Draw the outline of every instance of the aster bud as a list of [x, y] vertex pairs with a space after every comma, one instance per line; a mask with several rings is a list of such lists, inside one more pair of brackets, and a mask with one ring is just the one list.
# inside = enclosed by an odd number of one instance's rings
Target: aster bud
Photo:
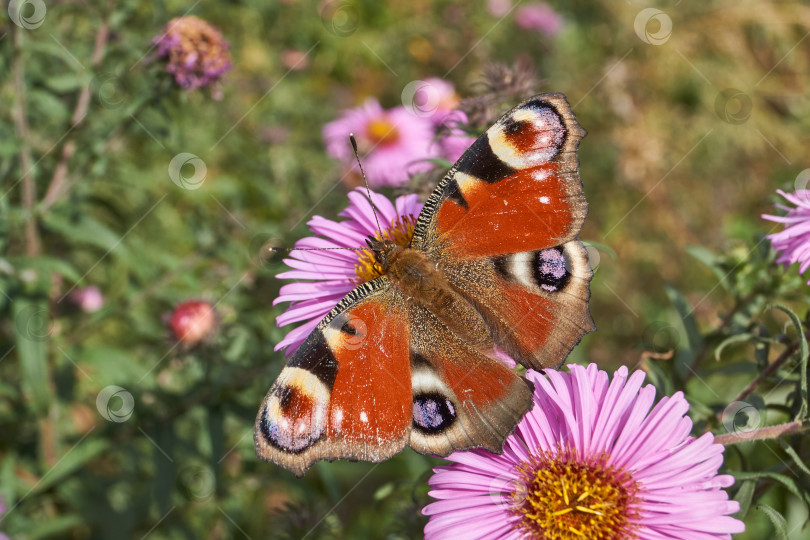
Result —
[[103, 307], [104, 303], [104, 298], [100, 290], [95, 286], [87, 286], [89, 287], [78, 288], [73, 291], [70, 295], [71, 302], [84, 311], [88, 313], [92, 313], [97, 311]]
[[183, 345], [190, 347], [202, 342], [213, 332], [217, 322], [216, 314], [212, 305], [208, 302], [197, 300], [182, 302], [176, 306], [168, 322], [169, 327], [174, 338]]

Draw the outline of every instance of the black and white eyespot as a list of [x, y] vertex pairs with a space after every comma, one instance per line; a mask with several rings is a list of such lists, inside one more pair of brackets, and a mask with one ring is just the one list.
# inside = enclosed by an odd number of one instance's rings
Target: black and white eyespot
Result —
[[448, 428], [456, 420], [456, 411], [452, 401], [442, 394], [435, 392], [428, 392], [414, 395], [413, 406], [413, 423], [415, 427], [428, 434], [438, 433]]
[[562, 147], [566, 134], [565, 122], [551, 104], [535, 100], [517, 109], [490, 128], [487, 134], [493, 154], [508, 167], [519, 170], [538, 166], [553, 159]]
[[497, 257], [494, 261], [496, 269], [501, 276], [507, 279], [518, 282], [530, 288], [537, 288], [546, 293], [554, 293], [565, 289], [572, 276], [572, 266], [568, 251], [562, 245], [535, 251], [518, 253]]
[[412, 354], [413, 420], [413, 427], [419, 432], [425, 435], [431, 435], [443, 432], [452, 426], [457, 420], [457, 407], [452, 398], [452, 393], [434, 371], [428, 362], [417, 354]]
[[565, 251], [560, 247], [555, 247], [542, 250], [536, 251], [532, 263], [532, 270], [535, 283], [542, 289], [547, 292], [555, 292], [564, 289], [571, 276], [569, 269], [571, 264], [567, 261]]
[[267, 442], [285, 452], [296, 453], [303, 451], [317, 441], [325, 431], [330, 392], [324, 383], [310, 371], [293, 367], [285, 367], [276, 386], [267, 396], [260, 420], [260, 430]]

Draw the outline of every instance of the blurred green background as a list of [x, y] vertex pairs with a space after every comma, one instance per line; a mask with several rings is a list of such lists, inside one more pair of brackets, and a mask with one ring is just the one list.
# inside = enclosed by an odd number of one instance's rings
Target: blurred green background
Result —
[[[808, 290], [794, 268], [776, 268], [764, 234], [780, 229], [758, 215], [773, 212], [774, 188], [793, 190], [806, 161], [810, 123], [810, 6], [797, 2], [550, 2], [564, 20], [558, 35], [518, 27], [513, 10], [496, 17], [486, 2], [416, 0], [408, 3], [281, 1], [50, 1], [40, 26], [25, 29], [0, 16], [0, 289], [0, 493], [8, 509], [0, 530], [13, 538], [419, 538], [430, 468], [442, 462], [407, 450], [385, 464], [319, 463], [302, 479], [255, 457], [251, 431], [258, 404], [285, 362], [272, 348], [288, 330], [276, 328], [279, 262], [259, 255], [268, 241], [288, 247], [308, 232], [306, 221], [315, 214], [333, 218], [346, 204], [341, 167], [325, 153], [320, 129], [344, 110], [374, 96], [387, 108], [401, 104], [401, 91], [411, 81], [435, 76], [450, 80], [462, 98], [479, 93], [482, 71], [493, 62], [534, 66], [541, 81], [537, 90], [564, 92], [588, 135], [580, 146], [581, 176], [591, 209], [581, 237], [595, 246], [591, 309], [599, 332], [587, 336], [570, 357], [573, 362], [646, 368], [661, 391], [687, 390], [696, 429], [726, 432], [717, 415], [797, 334], [785, 314], [765, 307], [771, 301], [787, 303], [804, 316]], [[184, 92], [166, 75], [151, 43], [171, 17], [194, 13], [219, 28], [230, 43], [235, 68], [225, 76], [219, 102], [206, 90]], [[728, 470], [773, 474], [751, 478], [747, 497], [778, 509], [791, 538], [800, 538], [807, 515], [807, 476], [776, 440], [727, 449]], [[198, 298], [214, 304], [220, 323], [208, 344], [190, 349], [175, 346], [165, 320], [177, 303]], [[780, 373], [790, 384], [765, 383], [755, 404], [768, 424], [788, 420], [796, 404], [788, 389], [798, 378], [790, 361]], [[183, 190], [168, 178], [169, 161], [183, 151], [200, 157], [208, 171], [199, 189]], [[133, 396], [133, 415], [119, 422], [105, 420], [96, 404], [100, 390], [117, 385]], [[98, 286], [106, 300], [101, 310], [86, 314], [64, 297], [76, 286]], [[754, 508], [745, 517], [749, 531], [738, 538], [762, 538], [780, 527]], [[801, 461], [810, 453], [806, 436], [786, 439]], [[665, 18], [637, 22], [639, 12], [651, 6], [663, 10]], [[734, 335], [738, 341], [715, 360], [717, 346]], [[88, 99], [86, 116], [73, 120], [83, 94]], [[93, 57], [100, 30], [108, 30], [105, 46]], [[48, 191], [57, 176], [63, 189]]]

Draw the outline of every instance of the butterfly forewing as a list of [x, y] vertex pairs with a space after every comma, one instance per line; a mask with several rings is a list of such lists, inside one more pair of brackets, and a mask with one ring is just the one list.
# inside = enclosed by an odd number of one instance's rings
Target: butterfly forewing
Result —
[[448, 173], [431, 195], [418, 219], [412, 243], [413, 247], [431, 252], [469, 258], [542, 249], [557, 246], [576, 237], [587, 212], [587, 207], [578, 173], [577, 147], [585, 132], [577, 122], [563, 94], [543, 94], [528, 100], [507, 113], [471, 146]]
[[412, 418], [412, 395], [410, 383], [409, 334], [403, 299], [383, 277], [358, 287], [330, 312], [290, 359], [265, 398], [256, 419], [254, 438], [257, 454], [300, 475], [316, 460], [344, 458], [377, 462], [387, 459], [398, 452], [407, 444]]

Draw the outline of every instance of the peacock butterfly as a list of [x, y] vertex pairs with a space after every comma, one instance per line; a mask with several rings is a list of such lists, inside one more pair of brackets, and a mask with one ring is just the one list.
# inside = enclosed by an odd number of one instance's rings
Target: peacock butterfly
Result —
[[529, 369], [557, 368], [585, 333], [595, 330], [588, 308], [591, 271], [583, 244], [577, 238], [588, 209], [578, 172], [577, 147], [586, 133], [577, 121], [564, 95], [552, 93], [533, 96], [504, 115], [462, 155], [429, 197], [418, 217], [410, 245], [405, 248], [371, 237], [366, 241], [385, 274], [356, 287], [327, 314], [287, 363], [265, 397], [255, 421], [254, 439], [257, 456], [285, 467], [300, 477], [317, 460], [349, 459], [380, 462], [409, 446], [418, 452], [440, 456], [477, 446], [501, 453], [504, 441], [533, 403], [531, 384], [494, 358], [498, 347]]

